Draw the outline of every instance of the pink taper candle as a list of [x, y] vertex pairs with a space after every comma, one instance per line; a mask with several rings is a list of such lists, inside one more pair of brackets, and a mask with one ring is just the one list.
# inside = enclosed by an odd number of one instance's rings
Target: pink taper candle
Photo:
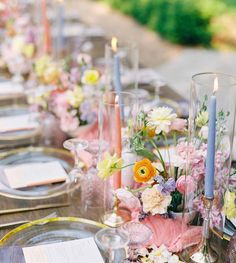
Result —
[[[120, 109], [119, 100], [119, 96], [116, 96], [115, 101], [115, 130], [116, 134], [115, 151], [118, 158], [121, 158], [122, 148], [121, 128], [121, 124]], [[121, 170], [114, 175], [114, 188], [116, 189], [121, 188]]]
[[42, 0], [42, 15], [44, 31], [44, 41], [43, 45], [44, 49], [44, 53], [50, 53], [51, 51], [51, 43], [50, 28], [48, 19], [47, 14], [47, 5], [46, 0]]

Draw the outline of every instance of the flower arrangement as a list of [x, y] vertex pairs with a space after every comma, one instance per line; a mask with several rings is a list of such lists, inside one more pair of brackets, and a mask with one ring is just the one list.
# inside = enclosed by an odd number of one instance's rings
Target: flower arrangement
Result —
[[37, 31], [33, 25], [32, 27], [29, 17], [26, 15], [15, 18], [9, 18], [9, 21], [6, 22], [5, 38], [2, 44], [1, 53], [1, 61], [0, 65], [2, 69], [7, 69], [11, 74], [15, 75], [19, 74], [20, 75], [24, 75], [28, 74], [32, 71], [33, 63], [37, 49], [37, 37], [36, 39]]
[[[115, 192], [116, 196], [120, 202], [119, 206], [127, 208], [131, 211], [132, 220], [138, 220], [143, 223], [154, 229], [154, 233], [159, 233], [155, 238], [155, 244], [158, 246], [165, 244], [170, 252], [178, 252], [183, 248], [198, 243], [201, 238], [201, 232], [200, 228], [194, 227], [188, 228], [187, 224], [193, 219], [197, 211], [203, 218], [205, 211], [203, 202], [204, 192], [205, 164], [207, 152], [208, 115], [206, 97], [197, 116], [195, 121], [196, 125], [195, 134], [191, 141], [186, 140], [186, 120], [178, 118], [171, 108], [163, 107], [155, 108], [148, 112], [141, 112], [138, 116], [138, 126], [136, 131], [130, 139], [131, 151], [139, 157], [138, 161], [131, 163], [126, 163], [125, 159], [119, 158], [115, 155], [112, 156], [108, 155], [98, 164], [98, 176], [105, 179], [128, 166], [132, 166], [132, 174], [130, 174], [136, 183], [134, 187], [125, 186]], [[222, 220], [222, 207], [221, 202], [225, 191], [224, 186], [226, 184], [229, 173], [229, 169], [226, 164], [229, 157], [229, 144], [225, 126], [229, 113], [219, 111], [217, 118], [217, 141], [215, 161], [215, 175], [216, 179], [215, 192], [215, 197], [211, 215], [211, 225], [218, 226]], [[235, 194], [227, 192], [225, 196], [227, 203], [224, 210], [228, 212], [227, 216], [231, 217], [235, 216], [235, 209], [231, 209], [235, 201]], [[188, 213], [184, 223], [180, 223], [179, 218], [183, 218], [178, 213], [182, 213], [184, 208]], [[180, 236], [183, 230], [181, 224], [184, 224], [184, 235]], [[172, 236], [172, 239], [167, 241], [166, 235]], [[184, 199], [188, 206], [188, 211], [184, 205]], [[172, 232], [168, 232], [167, 228], [172, 229]], [[163, 230], [159, 227], [162, 223], [163, 225]], [[180, 240], [173, 243], [173, 239]], [[186, 239], [182, 238], [186, 233]], [[143, 261], [146, 262], [156, 262], [154, 261]], [[173, 232], [180, 233], [175, 235]]]
[[[183, 207], [183, 197], [185, 186], [185, 175], [180, 173], [175, 165], [173, 168], [173, 160], [169, 159], [165, 160], [158, 146], [163, 140], [169, 148], [168, 137], [173, 137], [176, 142], [177, 135], [185, 134], [186, 124], [186, 120], [178, 118], [176, 114], [170, 108], [164, 107], [160, 107], [154, 109], [147, 113], [141, 112], [138, 117], [139, 123], [139, 130], [130, 138], [131, 144], [131, 150], [144, 158], [132, 164], [128, 164], [122, 167], [122, 165], [125, 161], [114, 156], [106, 155], [105, 159], [98, 164], [99, 176], [104, 179], [121, 169], [128, 166], [133, 166], [133, 178], [136, 183], [141, 184], [141, 187], [136, 189], [127, 188], [123, 189], [122, 194], [117, 192], [120, 201], [127, 204], [130, 199], [136, 200], [136, 209], [140, 208], [137, 215], [139, 220], [143, 220], [149, 216], [160, 215], [170, 217], [174, 216], [173, 212], [181, 212]], [[194, 182], [189, 176], [188, 181], [194, 189], [195, 185]], [[175, 145], [178, 150], [179, 145]], [[124, 199], [129, 196], [128, 200]]]
[[139, 249], [138, 253], [139, 255], [139, 259], [138, 259], [140, 263], [181, 263], [181, 262], [178, 256], [169, 252], [166, 246], [165, 245], [161, 245], [160, 247], [155, 246], [157, 245], [153, 245], [146, 248], [143, 248]]
[[89, 67], [84, 63], [79, 65], [77, 64], [70, 65], [64, 62], [57, 64], [48, 56], [43, 56], [36, 59], [34, 70], [38, 80], [39, 84], [45, 87], [39, 95], [31, 98], [30, 103], [38, 106], [39, 109], [47, 111], [55, 115], [60, 121], [61, 130], [75, 137], [79, 127], [87, 125], [91, 125], [96, 121], [95, 101], [95, 97], [98, 91], [96, 88], [99, 82], [100, 76], [97, 70]]

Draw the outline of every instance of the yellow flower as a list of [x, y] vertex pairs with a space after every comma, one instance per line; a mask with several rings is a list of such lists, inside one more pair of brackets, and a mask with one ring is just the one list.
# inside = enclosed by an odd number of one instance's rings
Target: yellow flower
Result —
[[105, 180], [106, 179], [115, 173], [121, 170], [123, 162], [123, 160], [122, 159], [117, 157], [115, 153], [112, 157], [109, 153], [106, 153], [105, 155], [105, 159], [98, 163], [97, 167], [99, 172], [98, 171], [98, 175], [101, 179]]
[[66, 93], [67, 101], [71, 106], [76, 108], [79, 107], [82, 102], [84, 98], [84, 96], [82, 90], [79, 86], [76, 86], [74, 90], [72, 91], [73, 90], [68, 90]]
[[235, 202], [236, 198], [236, 194], [232, 192], [228, 191], [226, 191], [224, 199], [224, 207], [223, 209], [225, 214], [227, 218], [231, 219], [236, 218], [236, 207]]
[[202, 127], [207, 125], [208, 121], [208, 113], [207, 111], [203, 111], [199, 113], [196, 119], [196, 124], [198, 127]]
[[27, 44], [23, 47], [23, 51], [22, 51], [24, 55], [28, 58], [32, 58], [34, 54], [35, 50], [35, 46], [32, 44]]
[[42, 77], [43, 76], [45, 71], [49, 66], [51, 62], [49, 57], [47, 56], [44, 56], [40, 57], [40, 58], [36, 60], [35, 65], [35, 72], [38, 77]]
[[86, 70], [83, 75], [82, 81], [84, 84], [91, 85], [96, 85], [98, 83], [99, 79], [99, 74], [97, 70]]
[[12, 48], [15, 52], [20, 53], [21, 53], [23, 49], [25, 44], [23, 36], [19, 35], [17, 36], [15, 36], [12, 41]]
[[136, 162], [133, 168], [134, 174], [134, 178], [136, 182], [147, 182], [151, 179], [156, 175], [156, 171], [155, 167], [154, 167], [149, 159], [143, 159], [142, 161]]
[[54, 65], [50, 65], [44, 72], [43, 75], [43, 79], [46, 84], [54, 83], [58, 80], [60, 73], [59, 69]]

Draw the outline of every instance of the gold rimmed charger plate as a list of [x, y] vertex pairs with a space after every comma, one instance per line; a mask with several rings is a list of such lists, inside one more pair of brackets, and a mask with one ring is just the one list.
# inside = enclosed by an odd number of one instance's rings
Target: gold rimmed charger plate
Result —
[[29, 223], [20, 226], [7, 233], [0, 241], [0, 246], [18, 246], [22, 247], [33, 246], [49, 243], [60, 242], [78, 239], [94, 236], [101, 228], [105, 228], [106, 226], [98, 222], [82, 218], [70, 217], [59, 217], [57, 218], [41, 219], [33, 221]]
[[[22, 130], [9, 132], [0, 134], [0, 148], [7, 148], [13, 146], [25, 145], [30, 144], [36, 141], [40, 136], [42, 132], [42, 128], [40, 124], [36, 127], [36, 128], [28, 130]], [[0, 107], [0, 117], [3, 116], [9, 116], [20, 115], [28, 113], [30, 113], [27, 105], [14, 105], [16, 106], [8, 107]]]
[[[0, 182], [4, 187], [0, 188], [0, 195], [11, 198], [23, 200], [37, 200], [59, 196], [75, 189], [79, 187], [79, 183], [73, 177], [69, 175], [69, 173], [73, 167], [74, 163], [74, 159], [71, 153], [63, 149], [43, 147], [25, 147], [4, 152], [0, 153], [0, 166], [11, 165], [15, 165], [38, 162], [39, 163], [44, 162], [55, 161], [59, 161], [68, 174], [68, 180], [62, 183], [58, 184], [51, 184], [46, 186], [40, 187], [42, 186], [23, 189], [13, 189], [8, 186], [4, 181], [4, 177], [0, 177]], [[33, 176], [33, 170], [32, 173]]]

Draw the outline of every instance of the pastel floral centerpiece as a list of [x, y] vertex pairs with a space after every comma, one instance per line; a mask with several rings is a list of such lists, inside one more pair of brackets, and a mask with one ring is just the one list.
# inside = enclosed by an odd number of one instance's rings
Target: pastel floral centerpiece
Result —
[[50, 56], [42, 56], [35, 61], [34, 70], [38, 80], [39, 85], [43, 86], [42, 92], [30, 99], [30, 103], [37, 106], [39, 110], [43, 110], [52, 113], [59, 119], [61, 130], [73, 137], [76, 137], [80, 132], [82, 127], [91, 127], [96, 121], [96, 106], [95, 98], [98, 93], [98, 89], [97, 87], [99, 83], [100, 75], [98, 71], [85, 65], [85, 60], [82, 65], [76, 64], [71, 65], [63, 61], [59, 64], [54, 62]]
[[1, 47], [1, 64], [0, 62], [1, 69], [6, 69], [13, 75], [26, 75], [32, 72], [33, 63], [37, 50], [37, 30], [31, 23], [30, 19], [28, 15], [23, 15], [25, 16], [20, 16], [16, 18], [9, 18], [9, 20], [6, 24], [5, 37]]
[[[126, 164], [125, 160], [107, 154], [103, 160], [98, 165], [98, 176], [105, 179], [117, 172], [128, 166], [133, 166], [131, 175], [136, 183], [136, 187], [131, 188], [125, 186], [121, 189], [116, 190], [116, 195], [120, 202], [119, 206], [131, 210], [132, 220], [146, 224], [156, 233], [164, 231], [163, 235], [154, 234], [154, 242], [157, 246], [166, 245], [169, 251], [178, 252], [183, 248], [189, 246], [189, 243], [181, 240], [182, 229], [186, 229], [186, 235], [191, 241], [191, 245], [199, 243], [200, 237], [200, 229], [189, 231], [186, 224], [182, 227], [181, 217], [177, 217], [176, 215], [183, 212], [185, 196], [190, 196], [195, 190], [197, 185], [192, 176], [186, 174], [187, 160], [185, 151], [188, 147], [187, 141], [182, 141], [178, 142], [178, 138], [186, 135], [186, 120], [178, 118], [171, 108], [163, 107], [158, 107], [146, 113], [142, 111], [138, 116], [138, 127], [135, 133], [130, 139], [131, 150], [137, 155], [139, 160], [134, 163]], [[170, 235], [172, 239], [167, 239], [166, 236]], [[164, 229], [154, 229], [157, 227], [162, 228], [162, 224]], [[165, 229], [163, 224], [166, 224]]]

